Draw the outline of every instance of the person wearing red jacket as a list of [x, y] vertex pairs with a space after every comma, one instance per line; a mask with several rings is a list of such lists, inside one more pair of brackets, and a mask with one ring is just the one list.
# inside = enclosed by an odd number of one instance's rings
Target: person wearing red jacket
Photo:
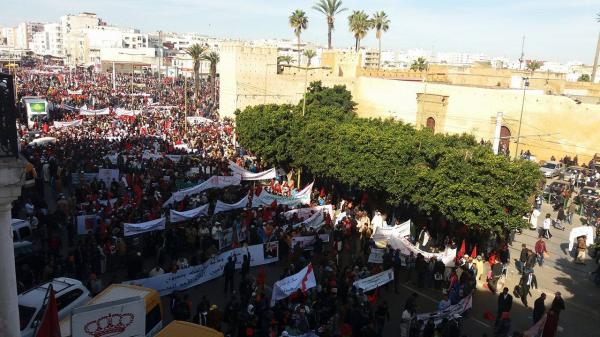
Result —
[[537, 261], [540, 267], [543, 266], [544, 260], [544, 255], [548, 253], [547, 250], [545, 242], [543, 238], [539, 238], [535, 245], [535, 252], [537, 256]]

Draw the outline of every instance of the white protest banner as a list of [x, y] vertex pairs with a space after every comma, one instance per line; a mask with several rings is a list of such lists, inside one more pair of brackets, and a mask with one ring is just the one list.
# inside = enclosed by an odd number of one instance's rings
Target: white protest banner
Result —
[[577, 227], [574, 227], [571, 231], [569, 235], [569, 243], [568, 250], [571, 251], [576, 240], [578, 236], [586, 236], [586, 245], [589, 246], [594, 244], [594, 232], [593, 227], [589, 226], [581, 226]]
[[248, 181], [261, 180], [268, 180], [276, 178], [276, 169], [272, 168], [266, 171], [255, 173], [249, 171], [245, 169], [231, 161], [229, 161], [229, 167], [234, 175], [241, 175], [242, 180]]
[[278, 261], [278, 247], [277, 242], [269, 242], [269, 243], [237, 248], [222, 253], [209, 259], [205, 263], [187, 268], [180, 269], [175, 273], [167, 273], [153, 277], [129, 281], [124, 283], [155, 289], [163, 296], [168, 295], [175, 291], [181, 291], [204, 283], [221, 276], [228, 258], [230, 256], [236, 260], [236, 269], [240, 269], [243, 259], [243, 255], [250, 254], [250, 265], [255, 266], [262, 265]]
[[384, 271], [375, 275], [359, 280], [353, 283], [353, 286], [358, 289], [362, 289], [364, 293], [366, 292], [379, 287], [385, 284], [394, 280], [393, 268], [388, 270]]
[[377, 248], [372, 248], [368, 259], [368, 263], [372, 263], [379, 264], [383, 263], [383, 256], [386, 250]]
[[241, 184], [240, 176], [212, 176], [206, 181], [194, 186], [173, 193], [173, 195], [165, 202], [163, 206], [166, 207], [171, 204], [183, 200], [185, 197], [201, 193], [202, 191], [213, 188], [222, 188]]
[[198, 124], [213, 123], [214, 121], [204, 117], [198, 116], [192, 116], [186, 118], [187, 122], [193, 125]]
[[150, 159], [154, 160], [158, 160], [163, 158], [162, 154], [149, 151], [150, 150], [144, 150], [142, 154], [142, 159], [145, 160], [150, 160]]
[[157, 219], [141, 223], [124, 223], [124, 236], [130, 236], [144, 233], [159, 230], [165, 230], [166, 218], [162, 217], [162, 218]]
[[325, 211], [329, 214], [331, 219], [333, 219], [335, 215], [332, 205], [324, 205], [322, 206], [311, 207], [303, 208], [299, 208], [287, 211], [283, 213], [286, 219], [289, 219], [296, 215], [298, 219], [307, 219], [315, 213], [319, 211]]
[[276, 301], [283, 299], [289, 296], [298, 290], [302, 290], [304, 292], [316, 286], [316, 281], [313, 269], [311, 264], [309, 264], [299, 272], [295, 274], [276, 282], [273, 286], [273, 291], [271, 299], [271, 307], [275, 305]]
[[90, 233], [95, 233], [97, 223], [97, 219], [96, 215], [80, 215], [76, 217], [77, 225], [77, 231], [78, 235], [85, 235]]
[[229, 227], [231, 228], [224, 229], [221, 234], [219, 238], [219, 249], [222, 250], [231, 247], [233, 243], [233, 228]]
[[145, 336], [146, 322], [146, 307], [143, 297], [137, 296], [107, 302], [84, 306], [74, 309], [70, 320], [64, 320], [71, 323], [69, 327], [61, 325], [61, 333], [63, 336], [82, 337], [113, 335], [108, 332], [112, 329], [120, 336]]
[[410, 235], [410, 229], [411, 221], [409, 220], [399, 225], [392, 227], [376, 227], [372, 235], [372, 238], [376, 243], [381, 242], [385, 242], [384, 246], [391, 240], [396, 237], [404, 237]]
[[310, 197], [312, 192], [313, 182], [303, 189], [291, 197], [287, 197], [276, 195], [271, 194], [263, 190], [259, 196], [254, 196], [252, 202], [252, 207], [270, 206], [275, 201], [278, 205], [282, 205], [295, 206], [303, 204], [310, 204]]
[[305, 220], [299, 223], [294, 224], [292, 228], [296, 228], [302, 226], [303, 226], [317, 230], [323, 225], [325, 220], [324, 214], [322, 211], [314, 214], [312, 216]]
[[395, 249], [399, 249], [403, 255], [410, 255], [411, 251], [415, 255], [421, 254], [426, 260], [430, 260], [432, 257], [436, 257], [437, 260], [441, 260], [447, 266], [454, 266], [454, 262], [456, 257], [457, 249], [455, 248], [446, 247], [445, 251], [440, 253], [433, 253], [424, 251], [418, 248], [405, 238], [403, 237], [395, 237], [390, 242], [391, 246]]
[[419, 314], [416, 316], [418, 320], [426, 321], [432, 318], [436, 326], [440, 323], [445, 319], [450, 319], [455, 317], [460, 316], [466, 311], [472, 307], [472, 295], [469, 295], [454, 305], [451, 305], [441, 311]]
[[248, 203], [248, 196], [246, 195], [239, 201], [235, 203], [229, 204], [230, 203], [225, 203], [219, 200], [217, 200], [213, 214], [217, 214], [219, 213], [237, 209], [239, 209], [247, 207]]
[[107, 115], [109, 114], [109, 109], [107, 108], [96, 110], [90, 110], [84, 109], [83, 106], [80, 110], [79, 114], [85, 116]]
[[208, 214], [209, 203], [187, 211], [178, 212], [180, 211], [170, 210], [170, 222], [175, 223], [185, 221]]
[[119, 170], [117, 169], [108, 169], [100, 168], [99, 170], [97, 179], [104, 182], [109, 187], [113, 180], [118, 183], [119, 181]]
[[122, 116], [133, 117], [142, 113], [142, 111], [140, 110], [128, 110], [120, 108], [118, 108], [115, 110], [115, 114], [118, 116]]
[[118, 198], [113, 198], [109, 199], [99, 199], [97, 203], [103, 206], [107, 206], [110, 202], [110, 205], [111, 207], [115, 205], [115, 204], [118, 200]]
[[58, 129], [63, 128], [64, 128], [83, 125], [82, 124], [82, 120], [75, 120], [71, 121], [54, 121], [54, 128]]
[[165, 157], [166, 158], [172, 161], [177, 162], [181, 160], [182, 156], [183, 155], [176, 155], [169, 154], [165, 155]]
[[68, 95], [82, 95], [82, 89], [77, 89], [79, 90], [67, 90]]
[[[313, 235], [309, 235], [311, 236], [297, 236], [292, 238], [292, 248], [294, 248], [298, 245], [305, 250], [310, 250], [314, 249], [313, 245], [314, 245], [316, 241], [316, 237]], [[319, 234], [319, 238], [325, 243], [329, 242], [330, 238], [329, 239], [329, 234]]]

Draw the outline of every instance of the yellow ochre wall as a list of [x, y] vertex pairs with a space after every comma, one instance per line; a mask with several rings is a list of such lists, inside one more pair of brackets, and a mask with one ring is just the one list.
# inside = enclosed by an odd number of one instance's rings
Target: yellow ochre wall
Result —
[[[590, 159], [596, 152], [600, 152], [600, 104], [579, 104], [572, 98], [564, 96], [574, 93], [591, 98], [600, 92], [599, 86], [566, 82], [563, 74], [541, 73], [530, 74], [505, 69], [452, 67], [433, 65], [424, 73], [409, 71], [378, 71], [359, 68], [360, 56], [346, 52], [327, 51], [322, 54], [321, 65], [330, 68], [308, 71], [308, 83], [319, 80], [328, 86], [343, 84], [351, 91], [354, 99], [358, 103], [357, 112], [362, 117], [394, 118], [421, 127], [430, 116], [436, 119], [435, 132], [473, 134], [477, 139], [492, 140], [497, 112], [501, 111], [504, 115], [503, 125], [511, 130], [510, 152], [514, 154], [523, 94], [522, 89], [509, 89], [515, 77], [526, 76], [530, 78], [530, 86], [526, 93], [521, 132], [520, 150], [528, 149], [540, 160], [548, 160], [551, 156], [578, 155], [582, 162]], [[277, 74], [277, 48], [251, 47], [232, 44], [221, 49], [221, 83], [220, 108], [222, 117], [232, 116], [234, 111], [248, 106], [266, 103], [288, 103], [295, 104], [301, 100], [305, 81], [306, 71], [285, 67], [282, 73]], [[419, 104], [418, 94], [423, 94]], [[442, 111], [435, 111], [438, 105]]]

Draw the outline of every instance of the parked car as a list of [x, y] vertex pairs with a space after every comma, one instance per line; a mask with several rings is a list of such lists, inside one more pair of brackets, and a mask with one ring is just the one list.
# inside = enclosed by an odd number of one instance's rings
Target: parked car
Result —
[[582, 167], [576, 166], [570, 166], [564, 171], [563, 180], [568, 181], [572, 179], [576, 179], [578, 177], [579, 173], [583, 173], [583, 174], [587, 173], [588, 169]]
[[558, 176], [563, 172], [565, 168], [563, 163], [555, 161], [551, 161], [544, 163], [540, 168], [540, 172], [547, 178], [552, 178]]
[[26, 241], [31, 241], [32, 235], [32, 227], [29, 221], [25, 220], [17, 219], [12, 219], [11, 224], [12, 229], [13, 233], [13, 242]]
[[546, 192], [553, 194], [557, 194], [561, 193], [564, 189], [570, 188], [570, 184], [564, 181], [553, 181], [553, 182], [549, 184], [546, 188]]
[[58, 310], [59, 321], [71, 313], [72, 310], [86, 304], [90, 299], [90, 294], [87, 288], [78, 280], [67, 278], [55, 278], [52, 281], [31, 289], [19, 295], [19, 310], [21, 337], [33, 337], [36, 328], [42, 319], [43, 313], [42, 307], [47, 293], [48, 288], [51, 282], [55, 293]]
[[586, 186], [581, 189], [578, 196], [578, 200], [576, 200], [580, 203], [585, 203], [588, 201], [595, 200], [599, 198], [600, 196], [600, 189], [592, 187]]

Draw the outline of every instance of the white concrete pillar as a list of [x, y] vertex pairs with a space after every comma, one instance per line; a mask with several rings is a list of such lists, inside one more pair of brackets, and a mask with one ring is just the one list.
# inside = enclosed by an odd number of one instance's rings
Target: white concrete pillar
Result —
[[12, 240], [11, 217], [11, 203], [20, 195], [25, 173], [24, 171], [25, 163], [23, 159], [7, 158], [1, 158], [0, 161], [0, 336], [5, 337], [20, 337], [20, 327], [14, 254], [14, 249]]

